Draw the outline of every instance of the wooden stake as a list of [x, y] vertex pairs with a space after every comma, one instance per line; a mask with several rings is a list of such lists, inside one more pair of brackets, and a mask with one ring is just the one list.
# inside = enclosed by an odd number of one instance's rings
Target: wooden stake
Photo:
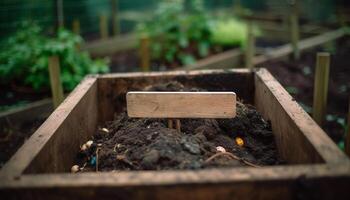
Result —
[[120, 23], [118, 15], [118, 0], [111, 0], [112, 15], [112, 19], [113, 35], [115, 36], [120, 34]]
[[176, 130], [179, 132], [181, 132], [181, 123], [179, 119], [176, 119]]
[[64, 17], [63, 4], [63, 0], [56, 0], [54, 1], [54, 5], [55, 19], [56, 17], [55, 22], [55, 28], [56, 30], [55, 29], [56, 33], [59, 28], [63, 28], [64, 26]]
[[168, 119], [168, 128], [172, 129], [173, 127], [173, 120], [172, 119]]
[[101, 39], [107, 39], [108, 37], [108, 20], [106, 15], [105, 14], [101, 14], [99, 20], [100, 18], [100, 35]]
[[145, 36], [144, 35], [141, 39], [140, 44], [140, 49], [141, 67], [142, 71], [146, 72], [149, 71], [150, 71], [150, 49], [149, 51], [150, 42], [149, 37]]
[[80, 21], [78, 19], [74, 19], [72, 25], [72, 29], [75, 34], [80, 35]]
[[345, 140], [345, 151], [349, 158], [350, 156], [350, 98], [349, 96], [349, 101], [348, 114], [347, 129]]
[[252, 20], [248, 20], [247, 25], [247, 44], [245, 54], [245, 62], [246, 68], [252, 69], [254, 67], [253, 64], [253, 60], [255, 52], [255, 39], [254, 35], [253, 24]]
[[53, 100], [54, 108], [57, 108], [59, 105], [64, 99], [63, 89], [62, 84], [60, 78], [60, 67], [59, 60], [58, 56], [53, 56], [49, 58], [49, 73], [51, 86], [52, 96]]
[[298, 11], [297, 0], [296, 0], [292, 6], [291, 11], [290, 18], [291, 36], [291, 40], [293, 51], [293, 56], [295, 60], [299, 59], [300, 57], [300, 52], [298, 47], [299, 37], [299, 24], [298, 19], [299, 19], [298, 15]]
[[326, 113], [327, 100], [328, 88], [329, 74], [330, 58], [330, 54], [328, 53], [323, 52], [321, 53], [317, 53], [317, 59], [315, 77], [314, 87], [313, 112], [313, 117], [316, 122], [320, 125], [322, 125], [323, 120]]

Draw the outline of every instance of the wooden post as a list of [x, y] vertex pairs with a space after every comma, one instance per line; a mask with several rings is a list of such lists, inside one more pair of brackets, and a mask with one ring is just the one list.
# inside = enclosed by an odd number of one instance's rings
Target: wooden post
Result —
[[57, 108], [59, 105], [64, 99], [63, 89], [60, 77], [60, 70], [59, 57], [57, 56], [53, 56], [49, 58], [49, 72], [51, 88], [52, 96], [53, 100], [54, 108]]
[[100, 35], [101, 39], [107, 39], [108, 37], [108, 20], [106, 15], [105, 14], [101, 14], [99, 18], [100, 31]]
[[172, 129], [173, 127], [173, 120], [172, 119], [168, 119], [168, 128]]
[[72, 29], [75, 34], [80, 35], [80, 21], [78, 19], [74, 19], [72, 25]]
[[145, 36], [144, 35], [141, 39], [140, 44], [140, 49], [141, 67], [142, 71], [146, 71], [144, 72], [150, 71], [150, 41], [149, 37]]
[[56, 0], [54, 1], [54, 5], [55, 21], [54, 19], [55, 23], [55, 31], [57, 32], [59, 28], [65, 27], [64, 26], [64, 17], [63, 4], [63, 0]]
[[112, 15], [112, 19], [113, 35], [115, 36], [120, 34], [120, 23], [118, 15], [118, 0], [111, 0]]
[[349, 96], [349, 100], [348, 115], [347, 126], [347, 130], [345, 140], [345, 151], [349, 158], [350, 156], [350, 98]]
[[315, 77], [314, 86], [313, 107], [313, 112], [312, 114], [315, 121], [320, 125], [322, 125], [323, 120], [326, 113], [327, 100], [328, 88], [329, 75], [330, 59], [330, 54], [325, 52], [321, 52], [323, 53], [317, 53], [317, 59]]
[[176, 130], [179, 132], [181, 132], [181, 124], [180, 119], [176, 119]]
[[290, 18], [291, 36], [291, 40], [293, 51], [293, 58], [296, 60], [300, 58], [300, 53], [298, 45], [299, 39], [299, 24], [298, 19], [299, 21], [298, 12], [298, 7], [297, 0], [295, 0], [294, 4], [292, 4]]
[[247, 44], [245, 52], [245, 64], [246, 68], [252, 69], [254, 67], [253, 62], [253, 60], [255, 52], [254, 47], [255, 49], [255, 39], [254, 35], [253, 24], [252, 20], [248, 20], [247, 23]]

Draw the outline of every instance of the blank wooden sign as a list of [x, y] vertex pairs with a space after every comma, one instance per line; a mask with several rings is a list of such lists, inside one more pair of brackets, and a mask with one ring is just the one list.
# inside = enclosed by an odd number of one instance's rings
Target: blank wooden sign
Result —
[[126, 97], [127, 101], [127, 111], [129, 117], [142, 118], [232, 118], [236, 116], [236, 94], [233, 92], [128, 92]]

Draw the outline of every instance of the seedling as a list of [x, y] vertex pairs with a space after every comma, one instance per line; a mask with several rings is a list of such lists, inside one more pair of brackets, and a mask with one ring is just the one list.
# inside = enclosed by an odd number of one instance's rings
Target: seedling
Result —
[[168, 127], [172, 129], [173, 125], [172, 119], [176, 119], [176, 128], [180, 133], [180, 118], [234, 118], [236, 115], [236, 94], [233, 92], [128, 92], [126, 96], [127, 102], [127, 112], [129, 117], [134, 118], [168, 118]]

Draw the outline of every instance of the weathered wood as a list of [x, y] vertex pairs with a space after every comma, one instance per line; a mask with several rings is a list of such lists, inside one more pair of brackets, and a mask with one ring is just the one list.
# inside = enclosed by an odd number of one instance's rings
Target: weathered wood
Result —
[[350, 156], [350, 96], [349, 98], [348, 114], [347, 127], [347, 132], [344, 134], [346, 134], [345, 139], [345, 151], [349, 158]]
[[[96, 79], [91, 77], [84, 80], [60, 106], [41, 127], [5, 166], [0, 173], [0, 195], [6, 199], [61, 199], [63, 193], [65, 199], [136, 199], [140, 198], [161, 199], [167, 198], [178, 199], [296, 199], [301, 197], [307, 199], [348, 199], [348, 187], [350, 179], [350, 163], [346, 157], [311, 118], [303, 110], [271, 75], [264, 69], [254, 72], [248, 70], [236, 69], [232, 70], [183, 71], [148, 73], [108, 74], [100, 76]], [[164, 83], [169, 81], [178, 81], [187, 86], [204, 88], [210, 91], [219, 88], [223, 91], [231, 91], [235, 88], [239, 97], [256, 106], [266, 120], [270, 120], [272, 127], [281, 156], [288, 161], [288, 165], [270, 166], [259, 168], [240, 167], [236, 168], [221, 168], [197, 170], [140, 171], [136, 172], [130, 171], [99, 173], [58, 174], [57, 172], [67, 172], [72, 164], [80, 144], [86, 141], [94, 132], [99, 122], [112, 119], [114, 112], [121, 112], [125, 104], [125, 95], [128, 90], [139, 90], [154, 83]], [[292, 165], [303, 163], [303, 165]]]
[[53, 56], [49, 58], [49, 67], [48, 65], [49, 72], [51, 89], [53, 102], [54, 108], [58, 107], [60, 103], [64, 100], [64, 97], [63, 88], [60, 76], [61, 76], [60, 71], [60, 66], [59, 57], [57, 56]]
[[[119, 112], [122, 111], [125, 104], [125, 96], [127, 92], [141, 90], [150, 85], [164, 83], [171, 81], [176, 81], [180, 82], [186, 86], [191, 87], [206, 88], [210, 91], [214, 91], [221, 87], [221, 91], [234, 91], [241, 98], [245, 100], [245, 102], [253, 104], [252, 93], [254, 89], [252, 72], [245, 69], [235, 69], [233, 70], [212, 70], [190, 71], [155, 72], [143, 73], [126, 73], [101, 75], [98, 80], [99, 84], [99, 105], [100, 113], [99, 117], [100, 123], [108, 120], [112, 120], [115, 112]], [[116, 99], [118, 102], [116, 105]]]
[[[347, 29], [343, 28], [342, 28], [332, 31], [313, 37], [299, 41], [298, 45], [299, 49], [300, 52], [319, 46], [330, 41], [335, 40], [344, 36], [347, 34]], [[269, 52], [263, 55], [257, 56], [254, 59], [254, 65], [258, 65], [273, 59], [281, 59], [289, 55], [293, 52], [293, 49], [291, 44], [288, 44], [275, 48]]]
[[238, 66], [241, 62], [243, 53], [242, 53], [241, 49], [233, 49], [216, 55], [210, 56], [207, 58], [202, 59], [193, 64], [184, 66], [183, 68], [187, 70], [202, 69], [217, 69], [234, 68]]
[[4, 180], [0, 182], [0, 192], [5, 199], [61, 199], [64, 194], [64, 199], [84, 199], [86, 200], [95, 199], [178, 199], [284, 199], [289, 200], [301, 198], [309, 199], [348, 199], [348, 186], [350, 178], [350, 170], [349, 165], [336, 165], [331, 167], [326, 165], [297, 165], [295, 166], [281, 166], [261, 168], [227, 168], [217, 169], [170, 171], [143, 171], [139, 172], [97, 173], [67, 174], [52, 174], [26, 175], [21, 177], [17, 180]]
[[261, 69], [256, 72], [255, 85], [255, 105], [259, 112], [263, 114], [264, 118], [270, 120], [280, 155], [290, 163], [320, 163], [324, 162], [329, 163], [340, 163], [348, 159], [345, 156], [327, 135], [297, 103], [293, 99], [289, 94], [272, 76], [266, 69]]
[[255, 40], [254, 33], [253, 22], [249, 20], [247, 23], [247, 45], [245, 51], [245, 67], [249, 69], [251, 69], [255, 66], [253, 64], [253, 59], [255, 52], [254, 47], [255, 49]]
[[113, 35], [115, 36], [120, 34], [120, 25], [118, 5], [118, 0], [111, 0], [112, 17], [112, 21]]
[[76, 88], [67, 98], [68, 100], [63, 102], [49, 117], [6, 164], [0, 172], [7, 177], [13, 177], [18, 176], [24, 173], [30, 173], [59, 172], [68, 171], [73, 164], [75, 154], [81, 144], [87, 141], [97, 128], [97, 85], [96, 78], [89, 77], [76, 87]]
[[149, 37], [145, 36], [143, 36], [140, 41], [140, 51], [141, 69], [145, 72], [150, 71], [150, 66], [151, 62], [150, 55], [150, 41]]
[[100, 36], [102, 40], [104, 40], [108, 38], [109, 37], [108, 28], [108, 19], [106, 15], [105, 14], [101, 14], [99, 17], [99, 22], [100, 32]]
[[236, 114], [236, 94], [233, 92], [128, 92], [126, 97], [127, 101], [127, 111], [129, 117], [144, 118], [233, 118]]
[[72, 23], [72, 29], [75, 34], [80, 35], [81, 30], [80, 29], [80, 23], [79, 19], [74, 19]]
[[323, 52], [321, 53], [317, 53], [317, 59], [315, 75], [314, 87], [313, 104], [313, 110], [312, 115], [314, 120], [321, 126], [325, 117], [327, 105], [328, 87], [329, 78], [330, 58], [330, 54], [328, 53]]
[[90, 53], [94, 56], [106, 56], [111, 55], [117, 52], [122, 51], [134, 49], [136, 49], [138, 42], [138, 40], [135, 34], [127, 34], [125, 35], [120, 35], [103, 40], [99, 40], [87, 43], [82, 47], [82, 50], [88, 51]]

